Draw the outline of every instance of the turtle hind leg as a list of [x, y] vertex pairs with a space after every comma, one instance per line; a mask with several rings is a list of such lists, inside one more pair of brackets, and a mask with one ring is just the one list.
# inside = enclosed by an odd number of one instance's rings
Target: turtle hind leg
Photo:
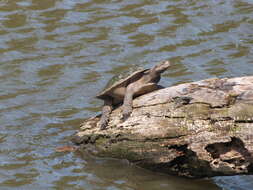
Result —
[[106, 128], [109, 121], [110, 114], [112, 111], [112, 101], [111, 99], [107, 99], [104, 101], [104, 105], [102, 109], [102, 115], [98, 124], [99, 128], [102, 130], [104, 130]]

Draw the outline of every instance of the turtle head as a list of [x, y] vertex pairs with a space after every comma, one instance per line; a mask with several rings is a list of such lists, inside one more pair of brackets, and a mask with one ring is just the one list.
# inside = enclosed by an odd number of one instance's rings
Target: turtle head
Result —
[[156, 73], [161, 73], [165, 71], [167, 69], [169, 69], [167, 68], [171, 65], [169, 61], [164, 61], [160, 63], [153, 68], [154, 69]]

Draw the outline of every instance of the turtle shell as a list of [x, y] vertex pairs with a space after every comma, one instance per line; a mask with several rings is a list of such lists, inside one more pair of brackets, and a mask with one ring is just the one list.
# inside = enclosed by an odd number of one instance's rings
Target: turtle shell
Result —
[[103, 99], [110, 94], [111, 90], [112, 90], [123, 85], [125, 83], [126, 85], [130, 83], [132, 79], [134, 79], [142, 76], [144, 72], [148, 71], [150, 69], [145, 69], [138, 67], [140, 68], [135, 69], [134, 73], [133, 70], [133, 68], [125, 72], [121, 73], [117, 75], [116, 75], [109, 80], [103, 91], [99, 93], [96, 97], [96, 98]]

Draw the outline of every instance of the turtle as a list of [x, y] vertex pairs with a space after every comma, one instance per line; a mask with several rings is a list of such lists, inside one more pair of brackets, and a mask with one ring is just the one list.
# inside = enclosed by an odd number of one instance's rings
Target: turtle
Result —
[[102, 109], [102, 115], [98, 124], [99, 128], [102, 130], [106, 129], [106, 127], [109, 121], [110, 114], [115, 106], [119, 105], [119, 104], [123, 103], [122, 108], [123, 112], [122, 113], [122, 117], [124, 121], [131, 115], [132, 111], [132, 106], [133, 98], [151, 92], [160, 88], [161, 87], [157, 84], [162, 76], [160, 76], [170, 65], [170, 61], [164, 61], [149, 69], [139, 69], [134, 72], [130, 73], [125, 77], [125, 75], [121, 75], [114, 77], [109, 81], [104, 90], [95, 97], [104, 101], [104, 105]]

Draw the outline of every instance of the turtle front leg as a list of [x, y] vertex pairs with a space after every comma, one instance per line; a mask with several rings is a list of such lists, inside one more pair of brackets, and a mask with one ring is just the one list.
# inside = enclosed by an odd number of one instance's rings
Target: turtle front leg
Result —
[[131, 86], [127, 88], [124, 98], [123, 107], [122, 105], [123, 110], [122, 117], [123, 115], [123, 120], [127, 119], [131, 114], [132, 112], [133, 97], [134, 93], [134, 90]]
[[111, 99], [108, 99], [104, 100], [104, 105], [102, 109], [102, 115], [98, 124], [98, 125], [102, 131], [103, 130], [106, 128], [109, 121], [110, 114], [112, 111], [112, 101]]

